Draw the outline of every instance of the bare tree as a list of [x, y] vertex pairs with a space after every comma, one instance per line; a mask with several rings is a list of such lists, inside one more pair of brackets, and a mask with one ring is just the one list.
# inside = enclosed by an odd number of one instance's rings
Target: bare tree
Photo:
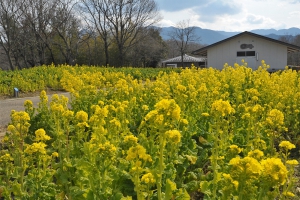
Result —
[[160, 35], [159, 30], [156, 28], [152, 27], [150, 28], [145, 28], [143, 32], [142, 32], [138, 35], [137, 40], [138, 41], [134, 46], [129, 52], [129, 56], [130, 66], [137, 67], [156, 67], [161, 59], [165, 57], [166, 51], [166, 43], [165, 43]]
[[118, 54], [119, 66], [123, 66], [126, 52], [136, 41], [137, 36], [143, 29], [148, 27], [159, 21], [160, 17], [158, 11], [157, 5], [154, 0], [104, 0], [107, 11], [105, 15], [108, 20], [108, 25], [111, 33], [117, 45], [118, 49]]
[[61, 0], [56, 3], [58, 3], [55, 14], [52, 19], [51, 28], [53, 33], [59, 37], [52, 40], [54, 46], [58, 47], [65, 62], [65, 63], [69, 64], [74, 65], [78, 54], [78, 48], [81, 42], [82, 42], [82, 38], [80, 34], [80, 20], [74, 15], [76, 15], [74, 7], [77, 3], [73, 0]]
[[24, 58], [25, 65], [34, 66], [46, 64], [47, 61], [46, 52], [49, 51], [51, 52], [50, 44], [53, 34], [51, 31], [51, 22], [53, 18], [57, 8], [59, 0], [24, 0], [24, 1], [21, 7], [22, 11], [22, 16], [20, 20], [22, 32], [22, 36], [19, 41], [19, 48], [20, 56]]
[[287, 35], [289, 34], [280, 36], [278, 40], [283, 41], [281, 42], [291, 43], [289, 44], [293, 43], [293, 36], [291, 35]]
[[9, 65], [9, 69], [14, 70], [15, 68], [15, 64], [13, 59], [14, 55], [14, 48], [16, 45], [16, 39], [17, 39], [20, 26], [18, 19], [20, 16], [20, 6], [23, 2], [20, 0], [1, 0], [0, 3], [0, 44], [2, 47], [7, 57]]
[[200, 41], [200, 37], [195, 34], [195, 28], [197, 27], [190, 27], [189, 25], [189, 21], [180, 21], [182, 22], [178, 22], [175, 28], [169, 34], [170, 37], [173, 42], [180, 53], [182, 65], [183, 67], [183, 58], [186, 53], [187, 53], [188, 47], [190, 43], [195, 43]]
[[81, 0], [80, 9], [83, 13], [82, 17], [83, 16], [88, 26], [88, 29], [94, 32], [94, 29], [103, 41], [103, 45], [105, 56], [105, 65], [108, 66], [109, 62], [109, 47], [111, 43], [111, 35], [108, 23], [109, 23], [107, 16], [110, 8], [106, 2], [105, 0]]
[[[94, 54], [92, 59], [88, 58], [88, 63], [101, 64], [104, 59], [107, 66], [110, 62], [109, 57], [115, 56], [116, 66], [123, 66], [126, 60], [127, 56], [135, 50], [143, 48], [151, 49], [147, 46], [143, 45], [142, 41], [157, 41], [153, 35], [149, 37], [145, 36], [147, 28], [160, 20], [158, 12], [157, 6], [154, 0], [0, 0], [0, 44], [9, 62], [10, 69], [14, 69], [14, 66], [19, 66], [19, 68], [37, 66], [52, 63], [63, 63], [74, 64], [79, 56], [80, 52], [86, 50], [87, 56]], [[140, 52], [144, 65], [154, 59], [149, 57], [144, 50]], [[77, 1], [80, 6], [80, 10], [74, 9]], [[87, 59], [80, 56], [80, 61], [87, 61]], [[139, 45], [138, 48], [131, 48], [135, 45]], [[100, 51], [102, 46], [105, 51]], [[156, 52], [155, 47], [151, 52]], [[77, 11], [81, 11], [81, 13], [74, 13]], [[83, 25], [87, 25], [85, 30]], [[127, 59], [128, 63], [132, 62]]]

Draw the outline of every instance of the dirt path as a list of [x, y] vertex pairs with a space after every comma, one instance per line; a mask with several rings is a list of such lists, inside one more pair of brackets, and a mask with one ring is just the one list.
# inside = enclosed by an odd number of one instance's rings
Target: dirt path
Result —
[[[0, 137], [1, 137], [5, 134], [7, 125], [10, 121], [10, 116], [11, 110], [22, 111], [24, 111], [24, 107], [23, 105], [25, 100], [31, 100], [36, 108], [39, 102], [39, 96], [27, 96], [29, 97], [16, 98], [4, 99], [0, 99]], [[51, 93], [47, 92], [48, 98], [50, 99], [53, 94], [57, 94], [66, 96], [67, 97], [70, 99], [70, 94], [66, 92], [57, 91], [59, 92], [52, 91]]]

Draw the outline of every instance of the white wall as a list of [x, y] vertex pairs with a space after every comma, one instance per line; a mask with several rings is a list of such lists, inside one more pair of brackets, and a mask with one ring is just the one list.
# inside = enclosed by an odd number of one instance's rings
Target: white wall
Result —
[[[283, 45], [260, 38], [249, 35], [241, 35], [241, 36], [212, 47], [208, 49], [208, 57], [207, 66], [219, 69], [223, 69], [224, 63], [228, 63], [229, 65], [233, 66], [235, 62], [240, 63], [242, 58], [247, 62], [249, 67], [256, 69], [261, 65], [261, 60], [265, 60], [268, 65], [270, 65], [270, 69], [284, 69], [287, 64], [287, 46]], [[256, 57], [236, 57], [237, 51], [255, 51], [258, 55], [258, 60], [256, 60]], [[251, 50], [250, 48], [245, 49], [241, 49], [240, 46], [242, 44], [251, 44], [254, 46]]]

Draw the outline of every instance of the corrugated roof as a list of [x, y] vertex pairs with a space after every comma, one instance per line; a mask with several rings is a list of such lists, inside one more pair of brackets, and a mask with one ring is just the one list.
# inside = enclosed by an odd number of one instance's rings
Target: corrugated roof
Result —
[[[183, 57], [183, 62], [203, 62], [207, 59], [206, 58], [200, 57], [195, 57], [189, 56], [185, 54]], [[161, 62], [165, 63], [169, 62], [172, 63], [181, 62], [182, 60], [181, 61], [181, 56], [177, 56], [179, 57], [175, 57]]]
[[287, 47], [287, 51], [288, 53], [298, 51], [300, 51], [300, 47], [295, 45], [284, 42], [274, 39], [264, 36], [250, 32], [246, 31], [228, 38], [210, 45], [199, 49], [195, 51], [192, 52], [192, 54], [196, 55], [207, 56], [207, 49], [211, 48], [212, 47], [222, 43], [238, 37], [242, 35], [248, 35], [246, 34], [253, 36], [267, 40], [273, 42], [284, 45]]

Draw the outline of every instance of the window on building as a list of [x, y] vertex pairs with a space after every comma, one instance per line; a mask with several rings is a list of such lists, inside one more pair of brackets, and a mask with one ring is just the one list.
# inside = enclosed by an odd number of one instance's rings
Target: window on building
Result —
[[255, 56], [255, 51], [246, 51], [246, 56], [250, 57], [251, 56]]
[[245, 57], [246, 53], [245, 55], [245, 51], [238, 51], [237, 53], [237, 57]]
[[177, 64], [175, 63], [173, 64], [166, 64], [167, 67], [172, 67], [177, 68]]
[[256, 55], [255, 52], [256, 51], [238, 51], [237, 53], [237, 57], [252, 57]]

